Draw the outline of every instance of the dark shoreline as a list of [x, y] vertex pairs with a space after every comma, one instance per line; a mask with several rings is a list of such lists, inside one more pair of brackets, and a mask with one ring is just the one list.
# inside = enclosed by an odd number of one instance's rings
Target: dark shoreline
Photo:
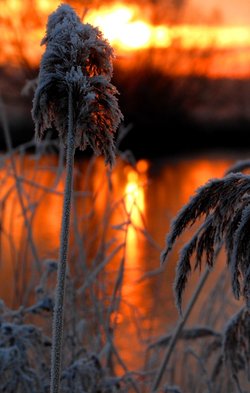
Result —
[[[124, 126], [130, 125], [131, 129], [121, 144], [120, 150], [130, 150], [136, 158], [152, 158], [188, 154], [192, 152], [211, 151], [216, 149], [229, 150], [247, 150], [250, 145], [248, 138], [250, 130], [250, 80], [211, 79], [200, 77], [175, 78], [162, 73], [154, 69], [149, 69], [146, 65], [144, 69], [125, 71], [118, 67], [114, 70], [113, 82], [117, 87], [120, 93], [119, 98], [120, 107], [124, 115]], [[32, 90], [28, 96], [21, 95], [21, 91], [25, 84], [25, 79], [37, 76], [37, 70], [31, 70], [27, 73], [19, 71], [15, 73], [0, 67], [0, 86], [14, 148], [32, 139], [34, 132], [34, 127], [31, 116], [32, 99], [33, 95]], [[6, 151], [3, 133], [0, 133], [0, 151]], [[89, 156], [87, 151], [83, 156]]]

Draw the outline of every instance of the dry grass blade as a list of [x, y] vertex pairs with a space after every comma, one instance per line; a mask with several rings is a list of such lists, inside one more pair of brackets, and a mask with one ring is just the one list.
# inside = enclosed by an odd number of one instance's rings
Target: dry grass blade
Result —
[[78, 289], [78, 293], [83, 293], [96, 279], [98, 275], [114, 257], [121, 250], [125, 247], [125, 243], [121, 243], [108, 255], [106, 257], [95, 269], [95, 270], [88, 275], [86, 280], [82, 286]]
[[203, 378], [200, 378], [199, 382], [201, 382], [201, 379], [204, 379], [204, 384], [206, 385], [208, 393], [212, 393], [213, 391], [213, 384], [208, 374], [208, 370], [207, 370], [203, 360], [195, 351], [190, 348], [187, 350], [187, 354], [190, 355], [195, 358], [197, 362]]
[[[221, 334], [217, 332], [213, 329], [206, 326], [195, 326], [195, 327], [188, 329], [183, 329], [180, 333], [178, 337], [178, 339], [189, 340], [193, 340], [202, 338], [210, 336], [217, 337], [221, 337]], [[171, 339], [172, 335], [173, 334], [170, 334], [166, 336], [161, 338], [149, 346], [149, 349], [154, 347], [157, 346], [164, 346], [168, 345]]]
[[175, 331], [171, 337], [168, 347], [166, 349], [163, 359], [152, 386], [151, 393], [156, 392], [159, 386], [164, 372], [166, 368], [177, 341], [182, 330], [186, 322], [201, 291], [209, 275], [209, 271], [210, 270], [206, 269], [201, 278], [188, 304], [182, 319], [180, 319], [176, 327]]

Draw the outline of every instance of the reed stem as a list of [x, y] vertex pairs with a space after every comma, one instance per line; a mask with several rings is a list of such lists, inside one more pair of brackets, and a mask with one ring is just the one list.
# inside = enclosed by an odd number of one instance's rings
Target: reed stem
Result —
[[155, 393], [159, 386], [164, 372], [179, 336], [179, 335], [183, 328], [186, 322], [201, 291], [208, 277], [210, 272], [207, 267], [201, 278], [188, 304], [183, 316], [179, 321], [175, 330], [171, 338], [168, 346], [166, 349], [162, 363], [154, 381], [152, 388], [151, 393]]
[[51, 380], [50, 393], [59, 393], [60, 389], [61, 364], [62, 352], [63, 326], [64, 308], [65, 286], [67, 264], [68, 254], [69, 234], [71, 203], [73, 184], [74, 155], [75, 149], [73, 115], [72, 94], [69, 90], [68, 107], [68, 127], [67, 144], [66, 167], [66, 176], [64, 192], [63, 211], [62, 215], [61, 232], [57, 280], [57, 284], [55, 298], [55, 303], [53, 319], [52, 344], [51, 371]]

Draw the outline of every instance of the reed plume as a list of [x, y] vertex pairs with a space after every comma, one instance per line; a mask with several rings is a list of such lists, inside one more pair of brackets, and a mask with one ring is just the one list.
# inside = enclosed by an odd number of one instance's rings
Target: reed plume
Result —
[[114, 164], [115, 154], [114, 134], [122, 118], [118, 105], [116, 88], [110, 82], [113, 71], [112, 62], [114, 55], [113, 49], [105, 39], [99, 29], [87, 24], [82, 24], [75, 12], [69, 5], [60, 5], [56, 11], [49, 16], [46, 34], [41, 43], [47, 47], [41, 61], [37, 88], [34, 96], [32, 114], [34, 120], [37, 139], [42, 139], [48, 129], [53, 128], [57, 131], [66, 145], [68, 132], [68, 96], [70, 90], [72, 97], [73, 105], [74, 133], [74, 146], [84, 150], [89, 145], [97, 155], [103, 154], [107, 163]]
[[67, 266], [71, 201], [73, 182], [74, 152], [77, 147], [83, 150], [89, 145], [93, 150], [95, 154], [103, 154], [106, 162], [111, 166], [115, 159], [115, 151], [114, 134], [122, 118], [116, 96], [117, 90], [110, 82], [113, 70], [112, 63], [114, 56], [113, 50], [98, 29], [88, 24], [82, 24], [75, 12], [69, 5], [61, 5], [48, 19], [46, 35], [41, 43], [46, 45], [46, 49], [41, 61], [38, 83], [33, 102], [32, 114], [35, 124], [36, 137], [42, 139], [46, 131], [51, 128], [55, 128], [67, 148], [66, 167], [66, 176], [63, 207], [57, 283], [53, 323], [51, 378], [50, 393], [56, 393], [60, 391], [64, 303], [66, 270]]
[[224, 243], [227, 256], [227, 264], [231, 273], [232, 292], [237, 299], [242, 295], [249, 305], [250, 293], [250, 244], [248, 236], [250, 228], [250, 176], [242, 173], [231, 173], [220, 179], [215, 179], [211, 180], [202, 187], [198, 189], [196, 193], [190, 200], [181, 210], [173, 222], [168, 236], [166, 240], [166, 246], [161, 255], [161, 261], [165, 262], [177, 238], [182, 234], [184, 230], [191, 226], [199, 219], [203, 217], [204, 221], [199, 227], [188, 243], [182, 248], [178, 262], [175, 283], [175, 290], [177, 305], [180, 311], [182, 300], [183, 292], [187, 283], [188, 277], [192, 270], [191, 257], [194, 255], [196, 259], [194, 269], [200, 268], [204, 257], [209, 268], [213, 268], [218, 251]]

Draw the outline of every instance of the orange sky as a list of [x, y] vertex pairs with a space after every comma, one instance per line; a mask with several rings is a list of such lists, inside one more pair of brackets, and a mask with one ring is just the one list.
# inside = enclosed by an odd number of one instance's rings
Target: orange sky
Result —
[[[178, 74], [189, 74], [194, 72], [212, 77], [238, 77], [242, 78], [250, 76], [250, 0], [221, 0], [218, 5], [217, 0], [183, 0], [183, 6], [176, 14], [176, 18], [170, 25], [168, 21], [168, 12], [161, 12], [161, 5], [167, 2], [162, 0], [152, 7], [152, 3], [144, 2], [139, 6], [137, 2], [125, 2], [106, 4], [102, 1], [98, 9], [90, 7], [84, 20], [94, 25], [98, 25], [114, 47], [118, 56], [121, 60], [120, 64], [126, 66], [132, 65], [133, 61], [138, 61], [138, 50], [151, 48], [155, 49], [151, 60], [154, 65], [165, 72], [174, 72]], [[38, 66], [43, 49], [39, 45], [40, 41], [44, 34], [47, 16], [60, 4], [60, 0], [34, 0], [30, 2], [23, 0], [0, 0], [1, 10], [0, 23], [0, 32], [2, 39], [2, 46], [0, 54], [0, 63], [18, 63], [22, 55], [27, 63]], [[172, 70], [166, 62], [166, 58], [171, 58], [172, 63], [179, 63]], [[85, 3], [81, 2], [78, 12], [83, 12]], [[154, 16], [157, 9], [157, 21], [153, 23]]]
[[210, 17], [211, 19], [214, 17], [220, 18], [225, 24], [240, 25], [250, 25], [250, 0], [187, 0], [186, 5], [187, 12], [193, 11], [192, 13], [199, 15], [205, 19]]

